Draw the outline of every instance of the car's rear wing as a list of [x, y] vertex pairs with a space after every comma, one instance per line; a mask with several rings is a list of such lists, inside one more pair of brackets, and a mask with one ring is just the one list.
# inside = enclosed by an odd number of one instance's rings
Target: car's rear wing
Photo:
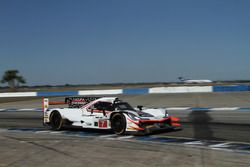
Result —
[[47, 98], [43, 98], [43, 111], [46, 111], [49, 107], [51, 105], [63, 105], [68, 104], [68, 107], [71, 108], [80, 108], [85, 105], [91, 102], [100, 98], [102, 97], [67, 97], [66, 96], [65, 101], [49, 101], [49, 99]]
[[57, 101], [51, 102], [50, 102], [48, 98], [43, 98], [43, 103], [42, 101], [43, 105], [42, 108], [43, 106], [43, 112], [47, 110], [48, 109], [50, 105], [63, 105], [68, 104], [68, 103], [60, 101], [55, 102]]

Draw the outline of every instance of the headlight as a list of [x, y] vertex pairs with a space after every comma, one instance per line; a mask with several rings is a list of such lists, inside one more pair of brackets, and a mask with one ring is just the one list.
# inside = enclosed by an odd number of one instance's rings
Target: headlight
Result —
[[129, 113], [128, 114], [128, 115], [131, 119], [136, 121], [140, 119], [139, 117], [133, 114]]

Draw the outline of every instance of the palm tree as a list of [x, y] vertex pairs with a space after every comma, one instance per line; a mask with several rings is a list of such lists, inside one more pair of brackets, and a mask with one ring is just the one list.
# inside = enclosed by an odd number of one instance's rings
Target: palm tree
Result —
[[23, 83], [22, 84], [26, 83], [25, 79], [21, 76], [18, 75], [19, 71], [17, 70], [9, 70], [5, 71], [5, 72], [2, 78], [1, 83], [5, 83], [7, 82], [9, 86], [13, 91], [14, 89], [15, 91], [16, 87], [18, 87], [19, 83]]

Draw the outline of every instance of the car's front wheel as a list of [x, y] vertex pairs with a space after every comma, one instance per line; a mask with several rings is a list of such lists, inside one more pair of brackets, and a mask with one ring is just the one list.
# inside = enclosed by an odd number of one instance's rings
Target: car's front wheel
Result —
[[52, 130], [61, 130], [63, 126], [63, 120], [60, 113], [58, 111], [54, 111], [51, 113], [50, 120], [50, 126]]
[[126, 131], [126, 120], [125, 116], [121, 113], [117, 113], [113, 115], [111, 119], [111, 127], [114, 132], [115, 133], [119, 135], [121, 135], [125, 133]]

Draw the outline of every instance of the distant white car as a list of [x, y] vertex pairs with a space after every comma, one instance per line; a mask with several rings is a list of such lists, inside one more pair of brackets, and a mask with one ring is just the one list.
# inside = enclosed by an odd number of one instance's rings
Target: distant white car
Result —
[[211, 83], [214, 81], [208, 80], [185, 80], [184, 83], [190, 84], [194, 83], [192, 84], [205, 83]]
[[186, 79], [183, 77], [179, 77], [178, 79], [182, 82], [188, 84], [194, 84], [209, 83], [213, 83], [213, 81], [212, 80], [204, 79], [192, 80], [194, 79]]
[[[117, 134], [121, 135], [127, 133], [140, 133], [145, 134], [150, 133], [156, 130], [167, 129], [171, 129], [180, 128], [179, 119], [175, 117], [169, 116], [165, 109], [143, 109], [142, 106], [138, 106], [138, 109], [135, 109], [126, 102], [124, 102], [115, 97], [67, 97], [64, 102], [49, 102], [48, 98], [43, 99], [44, 120], [44, 124], [48, 126], [54, 130], [61, 130], [65, 126], [75, 126], [84, 128], [103, 129], [111, 129]], [[48, 107], [53, 104], [56, 105], [62, 104], [66, 104], [69, 106], [66, 108], [50, 108]]]

